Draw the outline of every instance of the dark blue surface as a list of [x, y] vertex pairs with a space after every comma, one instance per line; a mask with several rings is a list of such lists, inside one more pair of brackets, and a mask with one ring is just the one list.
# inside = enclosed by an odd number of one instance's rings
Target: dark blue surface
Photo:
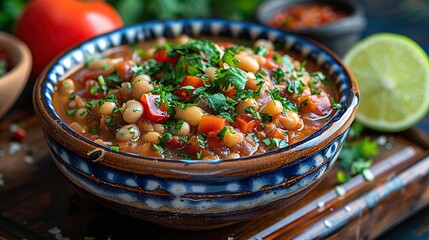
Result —
[[[362, 37], [379, 32], [391, 32], [406, 35], [414, 40], [429, 54], [429, 0], [365, 0], [361, 1], [364, 5], [368, 22], [367, 28], [365, 30]], [[378, 240], [407, 239], [429, 239], [429, 207], [427, 207], [397, 226], [396, 226], [378, 238]], [[417, 126], [429, 132], [429, 114]]]

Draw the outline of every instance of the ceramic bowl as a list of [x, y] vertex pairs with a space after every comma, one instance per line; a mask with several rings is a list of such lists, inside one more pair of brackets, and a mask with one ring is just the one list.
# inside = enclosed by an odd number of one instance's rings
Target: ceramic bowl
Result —
[[[286, 33], [257, 24], [213, 19], [184, 19], [148, 22], [126, 27], [90, 40], [69, 50], [52, 62], [39, 78], [34, 88], [34, 107], [43, 127], [45, 137], [54, 160], [61, 172], [76, 186], [110, 208], [154, 223], [172, 228], [191, 229], [206, 229], [220, 227], [270, 214], [288, 206], [302, 197], [319, 182], [334, 163], [344, 142], [348, 129], [356, 114], [358, 103], [358, 90], [356, 82], [347, 69], [335, 55], [330, 51], [291, 34]], [[243, 40], [268, 39], [286, 48], [290, 53], [317, 65], [334, 80], [343, 106], [323, 128], [302, 141], [282, 149], [255, 156], [225, 160], [165, 160], [112, 151], [79, 135], [63, 122], [55, 111], [52, 102], [52, 96], [57, 82], [62, 79], [84, 62], [85, 56], [106, 51], [111, 48], [125, 44], [138, 42], [163, 36], [169, 37], [185, 34], [195, 37], [214, 36], [225, 36]]]
[[19, 97], [27, 82], [31, 71], [32, 62], [32, 58], [31, 53], [27, 45], [20, 40], [16, 37], [8, 33], [0, 32], [0, 48], [3, 49], [9, 58], [11, 67], [8, 72], [4, 75], [0, 77], [0, 118], [2, 118], [7, 111], [11, 108], [17, 99]]
[[294, 29], [290, 28], [283, 28], [282, 30], [315, 40], [333, 50], [337, 55], [341, 56], [359, 39], [367, 24], [364, 8], [358, 0], [266, 0], [259, 5], [256, 12], [256, 20], [260, 23], [269, 26], [273, 18], [273, 16], [282, 11], [285, 11], [287, 8], [297, 4], [320, 3], [327, 3], [342, 9], [348, 13], [347, 17], [341, 19], [334, 22], [316, 27]]

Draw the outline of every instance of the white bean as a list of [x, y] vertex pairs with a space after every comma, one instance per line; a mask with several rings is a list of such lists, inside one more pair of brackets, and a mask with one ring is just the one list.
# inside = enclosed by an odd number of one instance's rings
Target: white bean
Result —
[[99, 113], [103, 115], [108, 115], [112, 114], [112, 113], [114, 109], [115, 107], [116, 109], [116, 104], [113, 102], [105, 101], [107, 102], [104, 102], [101, 106], [99, 110]]
[[72, 79], [66, 79], [60, 82], [59, 81], [58, 87], [58, 91], [60, 95], [65, 96], [66, 96], [74, 92], [75, 88], [75, 87], [74, 83]]
[[177, 136], [185, 136], [189, 134], [190, 130], [190, 126], [185, 120], [181, 126], [181, 128], [174, 134]]
[[195, 106], [191, 106], [184, 109], [183, 109], [179, 106], [178, 106], [175, 108], [176, 112], [175, 118], [179, 120], [183, 120], [189, 123], [190, 126], [196, 126], [199, 124], [204, 113], [202, 109], [199, 107]]
[[129, 124], [121, 127], [115, 134], [115, 139], [122, 142], [129, 141], [135, 141], [139, 138], [140, 134], [140, 131], [138, 127], [134, 124]]
[[158, 144], [160, 143], [160, 139], [162, 136], [163, 135], [158, 132], [146, 132], [142, 137], [142, 141], [144, 142], [148, 142], [154, 144]]
[[125, 122], [130, 123], [134, 123], [142, 116], [143, 112], [143, 107], [141, 103], [135, 100], [130, 100], [126, 102], [121, 110], [122, 110], [122, 116]]
[[151, 92], [154, 88], [152, 84], [148, 81], [145, 80], [136, 81], [132, 88], [131, 93], [133, 98], [139, 100], [140, 100], [141, 96], [144, 94]]
[[247, 98], [247, 99], [240, 101], [240, 102], [237, 106], [235, 110], [238, 114], [246, 113], [246, 108], [250, 107], [254, 107], [253, 108], [255, 112], [259, 110], [259, 106], [255, 99], [251, 98]]
[[257, 60], [251, 56], [243, 52], [236, 54], [234, 58], [238, 60], [239, 60], [237, 67], [249, 72], [255, 72], [259, 70], [260, 66]]

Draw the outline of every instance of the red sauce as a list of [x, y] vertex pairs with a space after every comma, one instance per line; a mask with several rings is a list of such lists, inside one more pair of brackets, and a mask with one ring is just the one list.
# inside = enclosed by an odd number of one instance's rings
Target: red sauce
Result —
[[347, 12], [342, 9], [337, 8], [328, 4], [318, 3], [312, 3], [310, 4], [298, 4], [290, 7], [276, 14], [270, 24], [271, 26], [279, 28], [290, 28], [294, 29], [305, 28], [312, 28], [331, 23], [343, 18], [347, 16]]

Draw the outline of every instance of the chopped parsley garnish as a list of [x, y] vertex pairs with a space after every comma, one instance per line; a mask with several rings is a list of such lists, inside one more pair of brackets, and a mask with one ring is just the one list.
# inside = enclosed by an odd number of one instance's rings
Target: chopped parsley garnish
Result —
[[119, 146], [112, 145], [114, 146], [110, 146], [110, 149], [116, 152], [119, 152]]
[[237, 90], [244, 90], [246, 84], [247, 78], [246, 73], [242, 70], [240, 68], [232, 67], [230, 68], [220, 68], [216, 70], [215, 75], [217, 78], [217, 80], [213, 82], [218, 86], [220, 86], [224, 88], [224, 89], [228, 89], [231, 85], [232, 86]]
[[67, 115], [75, 115], [77, 111], [77, 109], [70, 109], [66, 111]]
[[340, 184], [348, 181], [351, 177], [364, 173], [364, 171], [370, 168], [373, 162], [373, 157], [378, 156], [378, 144], [376, 140], [373, 140], [368, 136], [361, 138], [364, 127], [360, 123], [354, 122], [352, 125], [346, 140], [342, 149], [339, 156], [339, 165], [341, 169], [337, 173], [337, 179]]

